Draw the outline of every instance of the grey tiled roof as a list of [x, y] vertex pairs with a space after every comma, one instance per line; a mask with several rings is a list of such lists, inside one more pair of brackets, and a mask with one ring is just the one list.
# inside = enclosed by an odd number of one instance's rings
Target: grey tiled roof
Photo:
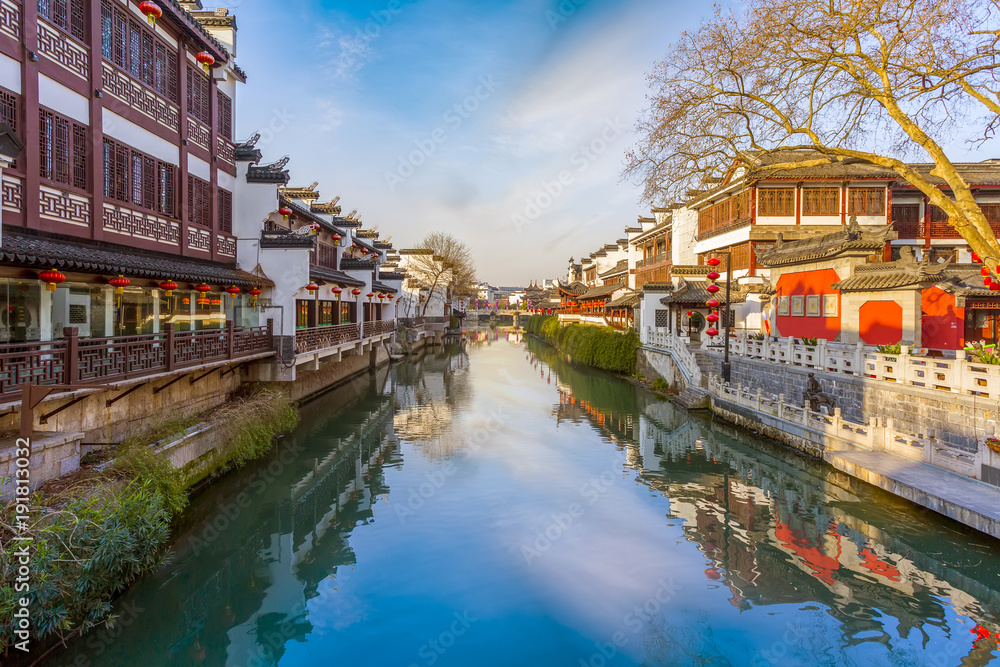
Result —
[[[690, 282], [682, 279], [672, 292], [661, 299], [661, 303], [665, 305], [673, 304], [702, 305], [714, 296], [707, 289], [709, 283], [705, 281]], [[745, 301], [747, 292], [737, 284], [732, 284], [729, 302], [734, 303], [741, 303]], [[726, 290], [726, 282], [718, 283], [721, 290], [713, 297], [721, 302], [725, 302]]]
[[364, 281], [354, 278], [343, 272], [322, 267], [314, 266], [310, 266], [310, 279], [319, 279], [339, 284], [343, 287], [359, 287], [365, 285]]
[[40, 236], [9, 228], [4, 230], [0, 259], [11, 264], [40, 269], [52, 267], [102, 275], [121, 275], [159, 280], [169, 279], [197, 283], [204, 282], [213, 285], [235, 285], [243, 288], [273, 286], [270, 280], [246, 272], [232, 265], [197, 260], [138, 250], [134, 248], [109, 244], [96, 244], [84, 241], [47, 235]]
[[771, 249], [757, 251], [758, 264], [768, 267], [802, 263], [832, 257], [848, 251], [859, 251], [873, 253], [883, 249], [887, 241], [896, 239], [898, 235], [892, 231], [892, 226], [862, 229], [853, 216], [849, 225], [831, 233], [792, 241], [783, 241], [780, 233], [776, 243]]

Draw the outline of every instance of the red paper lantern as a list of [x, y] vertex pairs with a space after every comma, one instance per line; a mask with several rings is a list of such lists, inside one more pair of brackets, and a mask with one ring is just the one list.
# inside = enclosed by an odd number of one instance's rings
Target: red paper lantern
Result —
[[178, 289], [178, 285], [174, 282], [170, 280], [168, 280], [161, 283], [159, 287], [165, 291], [165, 296], [169, 298], [172, 296], [173, 291]]
[[715, 337], [719, 335], [719, 330], [713, 327], [706, 330], [706, 334], [711, 337]]
[[985, 276], [989, 276], [990, 273], [988, 268], [984, 266], [984, 267], [981, 268], [981, 275], [985, 277]]
[[202, 65], [206, 73], [206, 74], [210, 72], [210, 68], [216, 63], [215, 58], [209, 53], [204, 51], [198, 53], [195, 57], [198, 62]]
[[687, 310], [687, 317], [690, 318], [693, 316], [694, 312], [689, 310], [688, 312]]
[[362, 246], [360, 250], [362, 255], [367, 255], [369, 251], [367, 248], [363, 247]]
[[341, 300], [342, 296], [343, 289], [338, 286], [333, 286], [332, 291], [337, 297], [338, 301]]
[[211, 287], [204, 283], [201, 284], [194, 287], [195, 291], [203, 294], [207, 293], [211, 291]]
[[973, 252], [972, 255], [972, 261], [975, 263], [980, 263], [980, 258], [977, 253]]
[[713, 314], [708, 315], [706, 318], [707, 321], [713, 324], [719, 321], [719, 316], [713, 313]]
[[282, 207], [278, 209], [278, 213], [283, 216], [284, 221], [287, 222], [291, 216], [294, 212], [291, 208], [287, 207]]
[[706, 288], [708, 292], [714, 295], [714, 294], [719, 292], [721, 288], [717, 285], [713, 284], [711, 285], [710, 285]]
[[709, 280], [714, 281], [718, 280], [721, 276], [718, 272], [714, 271], [713, 271], [707, 274], [708, 281]]
[[233, 285], [226, 289], [226, 291], [230, 296], [233, 300], [241, 291], [239, 287]]
[[[356, 298], [362, 294], [362, 290], [358, 288], [356, 288], [352, 290], [352, 295]], [[421, 302], [423, 300], [422, 296], [421, 298]]]
[[337, 244], [339, 244], [339, 243], [343, 238], [340, 234], [335, 234], [332, 236], [332, 240]]
[[1000, 290], [1000, 283], [995, 282], [991, 282], [990, 286], [989, 284], [989, 289], [992, 291], [996, 291]]
[[381, 293], [377, 295], [380, 300], [383, 300], [388, 297], [387, 296], [386, 294]]
[[371, 302], [375, 295], [373, 294], [375, 293], [369, 293], [366, 295], [370, 302]]
[[57, 285], [65, 281], [65, 275], [57, 270], [52, 269], [40, 272], [38, 279], [46, 283], [46, 290], [50, 292], [55, 292], [57, 288]]
[[717, 299], [713, 298], [707, 301], [707, 305], [711, 308], [717, 308], [720, 304], [720, 303]]
[[263, 292], [258, 288], [255, 287], [248, 290], [248, 294], [249, 294], [255, 298], [260, 296]]
[[124, 291], [124, 288], [130, 286], [130, 280], [126, 278], [120, 274], [118, 277], [110, 279], [108, 283], [115, 288], [115, 294], [121, 295]]
[[314, 295], [319, 288], [318, 284], [314, 282], [310, 282], [310, 283], [304, 287], [308, 290], [310, 295]]
[[147, 0], [140, 3], [139, 6], [140, 11], [147, 17], [147, 21], [152, 25], [155, 26], [156, 20], [161, 17], [163, 13], [162, 10], [157, 3]]
[[991, 277], [988, 276], [983, 278], [983, 281], [984, 285], [988, 286], [990, 285], [992, 281]]
[[721, 262], [722, 261], [717, 258], [713, 257], [707, 260], [707, 264], [710, 266], [714, 267], [719, 266]]

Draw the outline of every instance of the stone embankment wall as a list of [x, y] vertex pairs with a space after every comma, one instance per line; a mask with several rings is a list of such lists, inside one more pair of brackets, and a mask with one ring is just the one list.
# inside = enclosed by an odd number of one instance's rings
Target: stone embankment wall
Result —
[[[801, 405], [809, 373], [814, 373], [824, 392], [840, 408], [845, 419], [865, 424], [875, 417], [881, 425], [891, 418], [895, 429], [938, 440], [942, 444], [966, 452], [976, 452], [986, 436], [994, 435], [999, 416], [997, 400], [915, 387], [861, 377], [741, 358], [732, 358], [732, 384], [755, 389], [761, 388], [766, 395], [784, 395], [787, 402]], [[714, 365], [701, 371], [713, 375], [720, 375], [722, 358], [715, 354], [706, 356], [712, 359]]]
[[636, 366], [636, 374], [642, 373], [643, 377], [649, 380], [664, 379], [672, 390], [679, 391], [688, 384], [670, 354], [642, 348], [637, 351]]

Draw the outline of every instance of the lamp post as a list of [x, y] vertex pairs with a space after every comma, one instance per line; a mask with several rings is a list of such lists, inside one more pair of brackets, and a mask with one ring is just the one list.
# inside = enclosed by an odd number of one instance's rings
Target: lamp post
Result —
[[726, 285], [724, 318], [725, 316], [724, 341], [724, 359], [722, 365], [722, 378], [724, 382], [729, 383], [731, 379], [730, 346], [731, 294], [732, 272], [732, 251], [727, 250], [713, 253], [716, 257], [721, 256], [726, 256], [726, 276], [727, 280]]

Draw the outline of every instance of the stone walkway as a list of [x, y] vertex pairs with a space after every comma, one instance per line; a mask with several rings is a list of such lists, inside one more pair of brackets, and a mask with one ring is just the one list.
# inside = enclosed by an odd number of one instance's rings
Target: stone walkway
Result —
[[1000, 488], [923, 463], [884, 452], [862, 451], [829, 451], [824, 454], [825, 460], [839, 470], [999, 539], [1000, 537]]

